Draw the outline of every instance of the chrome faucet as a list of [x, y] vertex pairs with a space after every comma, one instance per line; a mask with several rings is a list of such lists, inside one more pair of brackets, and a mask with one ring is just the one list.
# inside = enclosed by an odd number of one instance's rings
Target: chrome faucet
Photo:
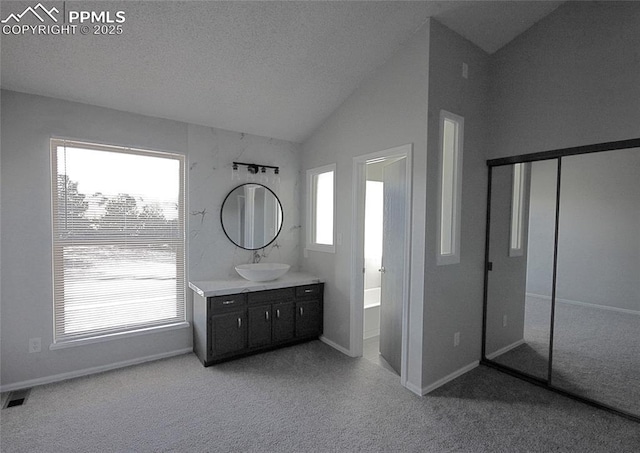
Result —
[[258, 251], [254, 249], [252, 262], [255, 264], [255, 263], [259, 263], [262, 257]]

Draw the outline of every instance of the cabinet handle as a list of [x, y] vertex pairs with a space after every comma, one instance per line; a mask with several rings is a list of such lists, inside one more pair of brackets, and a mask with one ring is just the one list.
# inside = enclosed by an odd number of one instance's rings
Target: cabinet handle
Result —
[[307, 289], [303, 292], [308, 293], [314, 292], [313, 291], [313, 289]]
[[279, 320], [280, 316], [280, 310], [278, 309], [276, 309], [276, 316]]
[[225, 305], [233, 304], [236, 301], [234, 300], [225, 300], [227, 301], [223, 301], [222, 304]]
[[238, 318], [238, 328], [241, 328], [242, 324], [242, 319], [240, 318]]
[[269, 311], [265, 311], [265, 318], [268, 322], [269, 318]]
[[300, 307], [300, 316], [303, 316], [304, 314], [303, 307]]

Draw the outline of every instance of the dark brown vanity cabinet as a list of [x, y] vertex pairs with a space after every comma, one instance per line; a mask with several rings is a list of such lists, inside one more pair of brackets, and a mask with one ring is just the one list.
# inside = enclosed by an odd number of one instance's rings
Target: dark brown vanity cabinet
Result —
[[295, 288], [297, 301], [296, 302], [296, 313], [295, 334], [297, 337], [314, 336], [319, 336], [322, 332], [322, 301], [320, 293], [323, 289], [321, 285], [307, 285]]
[[311, 300], [307, 301], [303, 301], [296, 303], [296, 318], [295, 335], [299, 337], [312, 336], [318, 336], [321, 331], [321, 307], [319, 301], [315, 300]]
[[[272, 333], [272, 339], [274, 343], [292, 340], [295, 336], [295, 326], [294, 322], [295, 302], [291, 301], [275, 304], [272, 307], [273, 316]], [[319, 336], [321, 332], [317, 336]]]
[[247, 326], [247, 318], [245, 312], [232, 312], [234, 313], [216, 315], [211, 317], [212, 347], [212, 354], [220, 356], [246, 348]]
[[322, 333], [323, 283], [309, 285], [204, 298], [200, 296], [194, 296], [194, 350], [205, 366], [240, 356], [295, 343], [319, 337]]
[[[206, 336], [202, 331], [202, 338], [206, 340], [207, 344], [206, 349], [211, 356], [224, 356], [235, 353], [246, 348], [247, 344], [248, 321], [247, 316], [247, 299], [246, 294], [238, 294], [234, 295], [211, 297], [206, 299], [206, 313], [208, 313], [206, 322], [207, 328]], [[196, 314], [194, 310], [194, 319]]]
[[295, 322], [294, 318], [295, 302], [291, 301], [248, 308], [248, 323], [249, 327], [248, 344], [249, 348], [265, 346], [291, 340], [295, 337]]

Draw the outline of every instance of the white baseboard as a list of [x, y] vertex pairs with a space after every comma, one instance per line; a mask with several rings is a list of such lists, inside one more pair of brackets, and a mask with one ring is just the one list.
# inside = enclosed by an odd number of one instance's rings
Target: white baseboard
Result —
[[487, 360], [491, 360], [511, 350], [516, 348], [521, 345], [525, 343], [525, 339], [521, 339], [517, 341], [498, 350], [486, 355]]
[[324, 336], [320, 336], [319, 340], [328, 345], [342, 353], [350, 357], [354, 357], [350, 350], [347, 349], [328, 339]]
[[404, 385], [407, 389], [419, 396], [424, 396], [424, 394], [423, 389], [416, 385], [412, 383], [407, 381]]
[[475, 361], [461, 368], [431, 384], [421, 389], [421, 393], [417, 393], [423, 396], [442, 386], [447, 383], [479, 366], [479, 361]]
[[[595, 304], [567, 299], [560, 298], [556, 298], [556, 303], [561, 303], [597, 309], [622, 313], [640, 316], [640, 311], [604, 305], [599, 304]], [[543, 295], [532, 293], [526, 293], [526, 296], [539, 298], [545, 300], [551, 300], [550, 296]]]
[[115, 363], [73, 371], [45, 377], [33, 379], [5, 385], [0, 385], [0, 392], [4, 392], [11, 391], [43, 385], [70, 379], [99, 373], [152, 361], [180, 355], [192, 352], [193, 348], [187, 348], [164, 353], [162, 353]]

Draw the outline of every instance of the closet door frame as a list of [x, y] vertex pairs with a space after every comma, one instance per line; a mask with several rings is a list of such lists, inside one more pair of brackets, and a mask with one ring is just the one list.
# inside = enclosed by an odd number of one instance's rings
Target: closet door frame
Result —
[[[591, 406], [606, 410], [640, 423], [640, 416], [615, 407], [571, 392], [554, 386], [552, 381], [553, 365], [553, 350], [557, 273], [558, 241], [560, 214], [560, 208], [562, 161], [562, 157], [609, 151], [640, 148], [640, 138], [587, 145], [487, 160], [488, 172], [488, 181], [485, 241], [485, 258], [484, 281], [482, 338], [481, 353], [481, 364], [501, 371], [557, 393], [582, 402]], [[557, 174], [555, 227], [553, 263], [550, 330], [548, 364], [548, 374], [547, 379], [542, 379], [488, 359], [486, 355], [487, 322], [488, 289], [490, 266], [490, 236], [492, 181], [493, 168], [496, 167], [545, 160], [557, 160]]]

